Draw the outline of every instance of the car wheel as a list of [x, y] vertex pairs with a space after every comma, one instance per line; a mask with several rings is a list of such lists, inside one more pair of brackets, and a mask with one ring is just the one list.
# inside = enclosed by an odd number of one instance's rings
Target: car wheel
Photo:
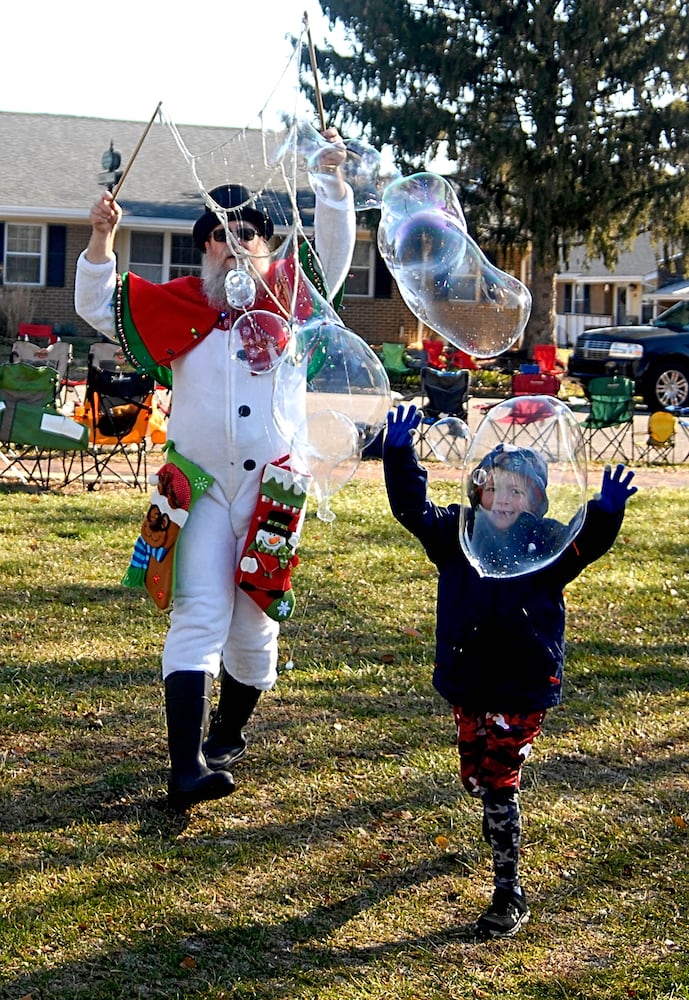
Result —
[[667, 364], [655, 369], [649, 381], [649, 388], [645, 394], [645, 401], [649, 408], [653, 410], [660, 408], [677, 407], [684, 407], [689, 405], [689, 367], [678, 363], [674, 364]]

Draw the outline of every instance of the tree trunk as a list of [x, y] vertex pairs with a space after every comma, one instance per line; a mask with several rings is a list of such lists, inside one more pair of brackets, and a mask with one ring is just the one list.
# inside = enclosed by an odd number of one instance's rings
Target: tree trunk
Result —
[[552, 344], [556, 343], [556, 269], [551, 267], [539, 267], [534, 264], [531, 283], [531, 290], [533, 302], [530, 318], [524, 333], [522, 347], [530, 351], [534, 345], [539, 343]]

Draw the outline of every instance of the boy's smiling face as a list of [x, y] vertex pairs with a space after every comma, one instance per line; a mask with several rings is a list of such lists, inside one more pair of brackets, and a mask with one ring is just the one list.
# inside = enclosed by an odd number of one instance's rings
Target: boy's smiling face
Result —
[[534, 487], [527, 477], [511, 471], [504, 471], [495, 467], [488, 477], [481, 491], [481, 506], [490, 516], [491, 521], [498, 530], [506, 530], [512, 527], [522, 513], [535, 511], [537, 504]]

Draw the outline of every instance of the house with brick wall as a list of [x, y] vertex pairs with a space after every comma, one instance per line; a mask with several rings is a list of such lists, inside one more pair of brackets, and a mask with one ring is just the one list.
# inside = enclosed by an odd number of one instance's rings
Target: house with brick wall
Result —
[[[199, 271], [200, 257], [191, 240], [192, 224], [204, 208], [200, 186], [169, 125], [155, 120], [141, 143], [146, 123], [72, 116], [0, 112], [0, 335], [7, 341], [15, 338], [19, 322], [47, 323], [60, 335], [87, 338], [95, 333], [74, 313], [73, 294], [76, 258], [89, 240], [89, 211], [108, 175], [108, 152], [118, 152], [123, 168], [140, 146], [117, 199], [124, 211], [116, 246], [120, 271], [131, 270], [157, 282]], [[558, 338], [561, 344], [573, 343], [573, 325], [600, 325], [624, 308], [631, 317], [642, 308], [641, 294], [657, 285], [654, 257], [649, 242], [643, 242], [637, 253], [622, 257], [618, 276], [577, 259], [565, 267], [558, 283]], [[373, 345], [385, 342], [417, 344], [430, 334], [407, 307], [377, 250], [374, 226], [362, 215], [341, 313], [344, 324]], [[237, 130], [240, 141], [230, 141], [233, 130], [204, 126], [178, 126], [178, 131], [188, 151], [223, 149], [222, 174], [205, 187], [233, 179], [241, 183], [247, 162], [257, 164], [263, 157], [263, 136], [259, 130]], [[276, 223], [276, 235], [286, 235], [292, 222], [290, 204], [277, 171], [266, 181], [265, 204]], [[306, 236], [311, 235], [314, 198], [305, 173], [298, 176], [296, 200]], [[529, 259], [509, 257], [496, 263], [529, 285]]]
[[[58, 334], [86, 337], [94, 334], [74, 312], [73, 293], [76, 260], [89, 238], [88, 210], [100, 193], [99, 180], [107, 179], [108, 152], [119, 153], [122, 168], [127, 165], [143, 135], [146, 123], [70, 116], [0, 112], [0, 332], [5, 317], [5, 339], [13, 339], [19, 322], [50, 323]], [[117, 199], [124, 212], [116, 243], [119, 270], [132, 270], [156, 282], [199, 271], [200, 257], [192, 242], [191, 228], [203, 208], [201, 189], [169, 126], [156, 120], [146, 134]], [[408, 309], [377, 250], [375, 229], [362, 216], [341, 314], [344, 323], [371, 344], [387, 342], [416, 343], [430, 333]], [[195, 152], [223, 147], [223, 176], [214, 178], [218, 184], [230, 177], [241, 183], [246, 162], [261, 162], [263, 137], [259, 130], [241, 130], [241, 141], [227, 143], [230, 130], [204, 126], [177, 126], [186, 148]], [[276, 223], [276, 236], [285, 235], [292, 220], [287, 196], [277, 173], [269, 179], [263, 202]], [[297, 203], [306, 236], [312, 232], [314, 197], [305, 174], [297, 177]]]

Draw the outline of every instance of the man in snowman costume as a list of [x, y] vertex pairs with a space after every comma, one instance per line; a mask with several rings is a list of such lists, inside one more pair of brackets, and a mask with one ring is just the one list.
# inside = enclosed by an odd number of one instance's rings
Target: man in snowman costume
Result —
[[[229, 766], [243, 756], [246, 744], [242, 731], [262, 692], [270, 689], [276, 681], [278, 625], [234, 579], [256, 505], [263, 468], [289, 453], [290, 446], [272, 413], [274, 375], [269, 371], [257, 374], [231, 357], [229, 333], [239, 313], [227, 301], [226, 283], [229, 272], [248, 270], [256, 276], [256, 299], [251, 308], [276, 312], [290, 306], [298, 317], [307, 316], [310, 306], [307, 284], [286, 264], [269, 256], [273, 222], [254, 205], [247, 190], [236, 184], [211, 190], [209, 206], [194, 224], [193, 238], [203, 257], [202, 277], [188, 277], [157, 285], [131, 273], [118, 275], [113, 244], [123, 211], [106, 190], [90, 210], [91, 237], [77, 264], [75, 303], [77, 313], [104, 336], [119, 340], [132, 363], [173, 387], [173, 403], [167, 434], [180, 456], [199, 467], [213, 482], [193, 506], [177, 544], [173, 604], [162, 658], [170, 763], [167, 799], [171, 808], [183, 811], [199, 801], [227, 796], [235, 789]], [[347, 152], [335, 128], [323, 133], [329, 144], [323, 154], [316, 194], [314, 242], [327, 293], [336, 294], [351, 264], [356, 232], [353, 192], [341, 175]], [[211, 746], [204, 757], [202, 742], [208, 725], [213, 681], [223, 665], [220, 704], [214, 718]]]

